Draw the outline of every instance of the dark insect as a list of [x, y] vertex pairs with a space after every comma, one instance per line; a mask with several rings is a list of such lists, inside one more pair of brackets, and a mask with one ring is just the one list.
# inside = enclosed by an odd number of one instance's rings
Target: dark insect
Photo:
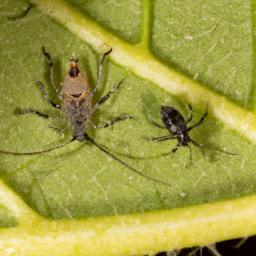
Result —
[[[103, 127], [104, 128], [117, 122], [132, 119], [137, 120], [134, 118], [129, 116], [121, 117], [109, 121], [103, 125], [97, 126], [89, 120], [92, 115], [100, 106], [103, 103], [118, 89], [123, 80], [116, 84], [111, 91], [107, 94], [91, 109], [91, 103], [93, 98], [100, 83], [103, 63], [106, 56], [112, 52], [112, 48], [107, 52], [103, 54], [99, 67], [99, 72], [96, 87], [91, 91], [88, 83], [83, 73], [79, 69], [77, 64], [78, 60], [74, 55], [70, 60], [70, 69], [66, 74], [64, 82], [60, 83], [64, 88], [59, 92], [54, 82], [53, 73], [53, 61], [50, 55], [45, 50], [43, 46], [43, 53], [48, 58], [51, 69], [51, 83], [61, 101], [63, 102], [63, 107], [56, 104], [51, 100], [44, 87], [39, 81], [34, 81], [40, 88], [46, 100], [55, 108], [59, 109], [60, 111], [64, 111], [66, 117], [72, 126], [74, 133], [73, 137], [70, 141], [55, 147], [45, 150], [33, 152], [9, 152], [0, 150], [0, 153], [11, 155], [32, 155], [46, 153], [64, 146], [76, 140], [80, 142], [87, 140], [111, 157], [137, 174], [149, 180], [153, 181], [169, 186], [169, 184], [162, 182], [143, 174], [121, 160], [109, 152], [102, 146], [97, 143], [91, 138], [90, 138], [86, 132], [87, 125], [91, 125], [95, 128]], [[61, 116], [49, 116], [32, 109], [27, 109], [22, 111], [22, 114], [35, 114], [44, 118], [61, 118]]]
[[192, 121], [193, 115], [193, 110], [191, 106], [192, 105], [189, 105], [190, 113], [190, 118], [185, 122], [184, 118], [183, 117], [177, 110], [172, 107], [168, 106], [161, 106], [161, 108], [162, 120], [165, 126], [161, 126], [153, 122], [154, 125], [160, 128], [169, 130], [169, 131], [172, 135], [157, 137], [159, 138], [153, 138], [149, 139], [147, 138], [143, 138], [149, 141], [160, 142], [172, 139], [177, 139], [178, 143], [176, 147], [172, 149], [172, 152], [176, 152], [180, 146], [188, 147], [190, 151], [190, 163], [192, 163], [192, 150], [188, 143], [190, 143], [194, 144], [196, 146], [201, 148], [205, 148], [219, 151], [220, 152], [230, 155], [236, 155], [236, 154], [221, 150], [217, 148], [209, 147], [203, 145], [198, 143], [191, 139], [188, 133], [195, 127], [200, 125], [204, 120], [207, 115], [207, 110], [206, 112], [201, 118], [199, 122], [187, 128], [187, 124]]

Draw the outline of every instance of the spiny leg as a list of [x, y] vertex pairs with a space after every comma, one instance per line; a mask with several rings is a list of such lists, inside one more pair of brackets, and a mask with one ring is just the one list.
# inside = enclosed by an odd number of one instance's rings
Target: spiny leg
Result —
[[143, 137], [142, 138], [148, 141], [161, 142], [166, 140], [175, 139], [177, 138], [176, 135], [170, 136], [171, 135], [167, 136], [163, 136], [155, 138], [149, 138], [151, 139]]
[[95, 105], [93, 109], [90, 114], [90, 115], [103, 103], [107, 100], [110, 96], [111, 95], [116, 91], [119, 86], [123, 81], [123, 78], [119, 83], [114, 86], [110, 92], [106, 95], [97, 103]]
[[167, 183], [157, 180], [153, 178], [149, 177], [146, 175], [138, 171], [129, 165], [124, 162], [120, 159], [115, 156], [109, 152], [105, 150], [102, 146], [97, 143], [87, 135], [87, 138], [85, 138], [97, 147], [102, 151], [113, 158], [114, 159], [116, 160], [124, 166], [128, 168], [135, 173], [147, 179], [148, 180], [156, 182], [167, 186], [171, 187], [171, 185]]
[[224, 153], [228, 155], [236, 155], [238, 154], [228, 152], [226, 151], [221, 150], [217, 148], [205, 146], [196, 142], [191, 139], [189, 140], [196, 146], [202, 148], [210, 149], [218, 151]]
[[192, 121], [193, 115], [193, 110], [191, 104], [187, 105], [189, 106], [190, 112], [190, 117], [187, 121], [186, 124]]
[[110, 46], [110, 50], [107, 52], [103, 54], [99, 67], [99, 71], [98, 76], [96, 87], [93, 89], [91, 95], [92, 93], [92, 96], [95, 94], [97, 89], [99, 85], [101, 80], [101, 76], [103, 63], [105, 59], [106, 56], [112, 52], [112, 48]]
[[50, 118], [57, 119], [64, 118], [64, 116], [51, 116], [47, 115], [35, 110], [31, 109], [24, 109], [26, 110], [21, 110], [21, 113], [20, 111], [19, 115], [34, 114], [40, 117], [42, 117], [46, 119]]
[[112, 120], [110, 120], [106, 123], [102, 125], [97, 126], [94, 124], [90, 122], [87, 123], [97, 129], [98, 128], [105, 128], [111, 125], [112, 125], [117, 122], [122, 121], [128, 120], [131, 119], [136, 120], [138, 119], [128, 116], [124, 117], [117, 117], [116, 119]]

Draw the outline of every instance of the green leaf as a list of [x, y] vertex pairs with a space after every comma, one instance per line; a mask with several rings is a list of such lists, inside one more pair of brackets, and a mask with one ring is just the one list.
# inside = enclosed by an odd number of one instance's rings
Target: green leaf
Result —
[[[69, 58], [74, 53], [77, 58], [80, 70], [86, 74], [91, 88], [96, 85], [101, 55], [109, 49], [106, 44], [114, 48], [104, 63], [102, 82], [92, 104], [97, 102], [123, 78], [120, 88], [93, 114], [91, 121], [98, 126], [118, 116], [132, 116], [138, 119], [119, 122], [110, 127], [99, 129], [88, 127], [87, 132], [91, 138], [116, 157], [135, 168], [141, 175], [122, 165], [88, 141], [73, 143], [45, 154], [26, 156], [0, 155], [1, 195], [1, 226], [1, 250], [5, 253], [10, 251], [19, 255], [23, 253], [35, 255], [42, 251], [54, 255], [139, 255], [203, 244], [254, 234], [256, 230], [255, 222], [256, 176], [254, 170], [255, 160], [256, 125], [254, 101], [254, 35], [252, 31], [254, 23], [254, 8], [249, 1], [163, 1], [90, 1], [32, 0], [33, 4], [26, 16], [20, 19], [12, 18], [24, 14], [30, 3], [21, 1], [10, 1], [1, 8], [1, 28], [0, 46], [2, 57], [0, 63], [2, 74], [0, 88], [0, 150], [16, 152], [31, 152], [44, 150], [63, 144], [72, 138], [73, 132], [65, 118], [59, 119], [45, 119], [33, 114], [20, 115], [21, 110], [32, 109], [51, 116], [65, 116], [47, 102], [35, 81], [42, 82], [53, 101], [62, 104], [51, 86], [49, 64], [42, 52], [42, 45], [54, 60], [54, 80], [57, 85], [62, 82], [69, 67]], [[152, 120], [162, 126], [160, 106], [167, 105], [176, 108], [187, 120], [190, 115], [188, 103], [195, 109], [192, 124], [196, 124], [204, 114], [208, 103], [208, 115], [202, 124], [191, 131], [189, 136], [198, 143], [237, 154], [233, 156], [213, 150], [199, 148], [192, 145], [193, 162], [190, 166], [190, 150], [182, 146], [176, 153], [169, 153], [177, 144], [176, 140], [154, 143], [141, 139], [169, 135], [168, 131], [154, 126]], [[153, 179], [170, 184], [170, 186], [157, 183]]]

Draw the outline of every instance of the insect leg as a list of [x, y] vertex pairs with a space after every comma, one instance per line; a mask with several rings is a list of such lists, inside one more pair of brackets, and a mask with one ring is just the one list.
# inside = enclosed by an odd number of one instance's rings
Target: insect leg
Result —
[[187, 144], [188, 147], [190, 151], [190, 164], [192, 164], [192, 151], [191, 147]]
[[51, 118], [55, 119], [64, 118], [64, 116], [51, 116], [47, 115], [35, 110], [31, 109], [24, 109], [26, 110], [21, 110], [21, 113], [20, 111], [19, 115], [34, 114], [38, 116], [42, 117], [46, 119]]
[[146, 175], [138, 171], [129, 165], [124, 162], [120, 159], [113, 155], [109, 152], [107, 151], [101, 146], [88, 136], [87, 137], [86, 139], [91, 142], [91, 143], [97, 147], [102, 151], [113, 158], [114, 159], [116, 160], [124, 166], [128, 168], [135, 173], [143, 177], [148, 180], [156, 182], [167, 186], [171, 187], [171, 185], [167, 183], [157, 180]]
[[152, 122], [156, 127], [164, 129], [168, 129], [164, 126], [161, 126], [156, 123], [152, 121]]
[[99, 68], [99, 72], [96, 86], [92, 91], [91, 93], [93, 97], [93, 95], [94, 95], [100, 83], [102, 70], [103, 63], [106, 56], [112, 52], [112, 48], [109, 48], [111, 49], [107, 52], [103, 54], [100, 64]]
[[172, 151], [173, 153], [177, 151], [180, 146], [181, 146], [179, 142], [176, 147], [172, 149]]
[[107, 100], [110, 96], [111, 95], [116, 91], [119, 86], [123, 81], [123, 78], [119, 83], [114, 86], [109, 93], [102, 98], [98, 103], [96, 103], [93, 109], [90, 114], [90, 115], [103, 103]]
[[106, 123], [102, 125], [97, 126], [94, 124], [90, 122], [87, 123], [91, 125], [95, 128], [105, 128], [111, 125], [112, 125], [117, 122], [122, 121], [128, 120], [130, 119], [137, 120], [137, 119], [130, 116], [125, 116], [127, 117], [117, 117], [116, 119], [112, 120], [110, 120]]
[[221, 150], [217, 148], [205, 146], [196, 142], [191, 139], [189, 140], [196, 146], [201, 148], [205, 148], [214, 150], [230, 155], [236, 155], [238, 154], [228, 152], [223, 150]]
[[42, 83], [38, 81], [35, 80], [35, 82], [39, 87], [44, 95], [45, 99], [54, 107], [60, 110], [62, 110], [61, 106], [58, 105], [51, 101], [51, 98], [50, 100], [49, 96], [46, 91]]
[[189, 122], [191, 122], [193, 117], [193, 110], [191, 104], [187, 105], [189, 106], [190, 112], [190, 117], [187, 121], [186, 124]]
[[[52, 85], [56, 92], [60, 100], [61, 99], [62, 101], [62, 98], [59, 92], [59, 91], [56, 86], [54, 81], [53, 66], [53, 61], [49, 53], [46, 52], [44, 47], [42, 47], [43, 53], [48, 59], [49, 60], [49, 64], [51, 69], [51, 81]], [[44, 90], [44, 94], [46, 94], [45, 90], [43, 89]], [[60, 109], [60, 107], [56, 107], [58, 108]], [[47, 94], [48, 99], [49, 97]], [[47, 100], [49, 101], [51, 99]], [[53, 106], [55, 107], [57, 106]]]
[[[188, 128], [187, 130], [189, 131], [193, 129], [195, 127], [199, 125], [203, 122], [205, 118], [208, 114], [208, 107], [209, 103], [207, 103], [206, 108], [206, 112], [205, 113], [198, 123], [189, 127]], [[192, 107], [191, 106], [190, 104], [189, 106], [190, 110], [193, 111]], [[193, 116], [192, 115], [192, 111], [191, 114], [192, 118]], [[192, 119], [190, 116], [191, 120], [192, 120]]]
[[142, 138], [148, 141], [161, 142], [166, 140], [175, 139], [177, 138], [176, 135], [170, 136], [171, 135], [167, 136], [163, 136], [155, 138], [149, 138], [151, 139], [147, 138], [143, 138], [145, 137]]
[[72, 142], [75, 140], [76, 140], [74, 136], [71, 140], [65, 143], [50, 149], [46, 150], [39, 151], [33, 152], [9, 152], [0, 150], [0, 154], [15, 155], [22, 155], [20, 156], [27, 155], [35, 155], [49, 152], [59, 148], [63, 147]]
[[204, 117], [201, 117], [200, 121], [196, 124], [189, 127], [188, 126], [188, 131], [192, 130], [193, 128], [200, 125], [204, 120], [208, 113], [207, 112], [202, 116]]

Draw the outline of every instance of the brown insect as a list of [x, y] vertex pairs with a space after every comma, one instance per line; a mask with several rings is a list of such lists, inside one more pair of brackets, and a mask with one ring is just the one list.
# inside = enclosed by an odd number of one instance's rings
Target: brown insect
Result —
[[[58, 90], [54, 82], [53, 75], [53, 61], [50, 55], [45, 50], [43, 46], [43, 53], [48, 58], [51, 69], [51, 83], [61, 101], [63, 102], [63, 108], [52, 101], [46, 91], [42, 83], [35, 81], [40, 88], [46, 100], [54, 107], [64, 112], [74, 131], [73, 137], [70, 141], [55, 147], [45, 150], [33, 152], [9, 152], [0, 150], [0, 153], [11, 155], [32, 155], [46, 153], [64, 146], [76, 140], [82, 142], [85, 140], [89, 141], [101, 150], [137, 174], [149, 180], [170, 186], [169, 184], [150, 177], [138, 171], [109, 152], [102, 146], [97, 143], [91, 138], [88, 135], [86, 131], [87, 126], [90, 125], [96, 128], [102, 127], [104, 128], [117, 122], [132, 119], [137, 120], [130, 116], [118, 117], [98, 127], [89, 120], [92, 115], [101, 105], [103, 103], [116, 91], [122, 82], [123, 79], [113, 87], [111, 91], [107, 94], [97, 103], [94, 106], [91, 111], [91, 105], [92, 99], [96, 92], [101, 80], [102, 68], [105, 57], [112, 52], [112, 47], [110, 50], [103, 54], [99, 67], [99, 71], [97, 83], [94, 89], [91, 91], [87, 80], [82, 72], [80, 71], [77, 63], [78, 59], [73, 56], [70, 60], [70, 68], [66, 74], [64, 82], [60, 83], [63, 87], [61, 91]], [[35, 114], [44, 118], [62, 118], [58, 116], [49, 116], [32, 109], [27, 109], [22, 111], [22, 114]]]

